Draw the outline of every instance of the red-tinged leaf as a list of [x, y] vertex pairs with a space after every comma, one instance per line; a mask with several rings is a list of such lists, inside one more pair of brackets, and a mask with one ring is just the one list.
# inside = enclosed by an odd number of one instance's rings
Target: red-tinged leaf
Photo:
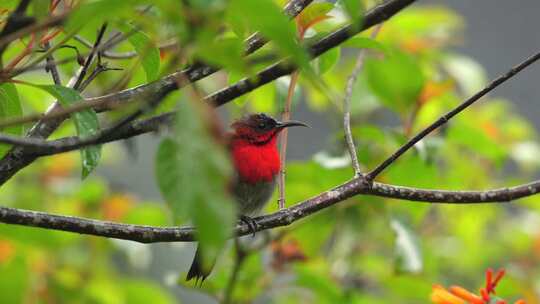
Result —
[[332, 3], [324, 2], [314, 3], [309, 6], [300, 13], [296, 18], [296, 20], [300, 37], [303, 37], [303, 33], [308, 29], [318, 23], [324, 20], [331, 18], [332, 17], [326, 14], [334, 8], [334, 6]]

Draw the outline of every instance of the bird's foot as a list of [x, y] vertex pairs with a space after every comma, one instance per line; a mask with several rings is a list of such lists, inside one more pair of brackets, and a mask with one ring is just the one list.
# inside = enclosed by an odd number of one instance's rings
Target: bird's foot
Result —
[[244, 215], [241, 215], [239, 219], [242, 223], [244, 223], [249, 227], [249, 231], [253, 232], [252, 233], [253, 238], [254, 237], [257, 230], [258, 226], [257, 222], [252, 218], [248, 216]]

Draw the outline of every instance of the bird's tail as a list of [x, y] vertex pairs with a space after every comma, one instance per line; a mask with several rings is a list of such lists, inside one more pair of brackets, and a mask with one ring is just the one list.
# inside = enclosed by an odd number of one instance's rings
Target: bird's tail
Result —
[[203, 282], [208, 276], [211, 272], [214, 266], [216, 259], [212, 259], [211, 263], [206, 263], [206, 265], [203, 264], [203, 259], [201, 247], [197, 246], [196, 252], [193, 261], [186, 277], [186, 281], [190, 281], [191, 279], [195, 279], [196, 285], [199, 281]]

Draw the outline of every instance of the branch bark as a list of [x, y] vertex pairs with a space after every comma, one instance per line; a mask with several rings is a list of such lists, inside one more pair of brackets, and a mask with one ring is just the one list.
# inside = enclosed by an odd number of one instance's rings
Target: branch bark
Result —
[[[484, 191], [448, 191], [424, 189], [397, 186], [375, 182], [371, 183], [363, 177], [356, 178], [295, 205], [267, 215], [255, 218], [257, 231], [265, 230], [289, 225], [316, 212], [360, 194], [400, 199], [409, 201], [454, 204], [489, 203], [505, 203], [516, 199], [533, 195], [540, 192], [540, 180], [510, 188], [506, 188]], [[169, 242], [187, 242], [194, 241], [196, 233], [193, 227], [160, 227], [125, 224], [68, 216], [4, 207], [0, 207], [0, 222], [76, 233], [111, 238], [129, 240], [144, 243]], [[246, 235], [252, 233], [252, 229], [245, 224], [238, 224], [235, 230], [236, 235]]]

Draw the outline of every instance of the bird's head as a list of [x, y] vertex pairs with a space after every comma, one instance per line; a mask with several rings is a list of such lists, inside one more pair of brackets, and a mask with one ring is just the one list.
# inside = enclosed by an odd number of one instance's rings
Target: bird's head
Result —
[[253, 114], [244, 117], [234, 122], [231, 126], [234, 131], [234, 135], [236, 138], [245, 140], [253, 144], [262, 145], [270, 142], [284, 129], [288, 127], [299, 126], [309, 127], [308, 125], [302, 122], [293, 120], [282, 122], [278, 121], [271, 117], [263, 113], [259, 113], [257, 114]]

